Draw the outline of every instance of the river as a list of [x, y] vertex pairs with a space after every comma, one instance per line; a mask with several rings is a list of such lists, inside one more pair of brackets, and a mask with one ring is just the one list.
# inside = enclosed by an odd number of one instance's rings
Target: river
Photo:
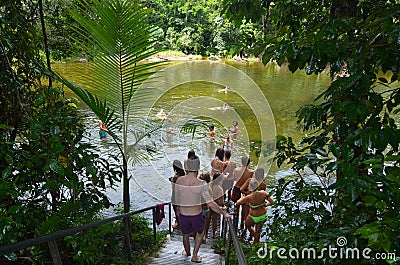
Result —
[[[254, 168], [260, 165], [270, 170], [266, 172], [267, 182], [274, 182], [278, 179], [293, 174], [288, 167], [277, 168], [276, 165], [266, 162], [272, 153], [267, 154], [264, 161], [256, 156], [254, 152], [250, 152], [251, 143], [258, 140], [264, 140], [272, 144], [276, 133], [291, 137], [298, 142], [304, 134], [297, 129], [295, 113], [302, 105], [311, 103], [331, 83], [328, 72], [318, 75], [306, 75], [304, 71], [290, 72], [286, 66], [280, 67], [275, 64], [263, 65], [259, 62], [239, 63], [232, 61], [214, 62], [204, 61], [199, 64], [192, 62], [176, 62], [161, 71], [163, 88], [158, 84], [155, 91], [158, 95], [152, 101], [152, 108], [148, 114], [152, 118], [162, 107], [171, 121], [164, 123], [159, 139], [151, 141], [159, 151], [149, 161], [132, 166], [130, 170], [131, 179], [130, 184], [132, 209], [138, 209], [154, 205], [163, 201], [169, 201], [171, 188], [167, 178], [172, 175], [172, 160], [177, 159], [183, 161], [189, 149], [194, 148], [201, 158], [202, 170], [210, 170], [209, 163], [217, 145], [210, 145], [204, 135], [206, 131], [199, 129], [193, 138], [190, 133], [183, 133], [180, 129], [184, 122], [195, 118], [209, 120], [217, 125], [217, 142], [222, 143], [227, 132], [227, 127], [231, 126], [233, 120], [239, 120], [239, 135], [234, 141], [233, 159], [239, 163], [241, 154], [249, 154], [253, 162], [249, 167]], [[109, 138], [99, 140], [97, 119], [84, 104], [79, 104], [79, 109], [86, 117], [87, 139], [98, 147], [99, 151], [119, 154]], [[53, 63], [53, 69], [74, 82], [79, 83], [80, 77], [88, 73], [88, 63]], [[113, 203], [122, 202], [122, 187], [118, 186], [114, 191], [110, 189], [107, 193]], [[166, 126], [174, 129], [172, 133], [165, 133]], [[73, 97], [72, 92], [66, 91], [67, 97]]]

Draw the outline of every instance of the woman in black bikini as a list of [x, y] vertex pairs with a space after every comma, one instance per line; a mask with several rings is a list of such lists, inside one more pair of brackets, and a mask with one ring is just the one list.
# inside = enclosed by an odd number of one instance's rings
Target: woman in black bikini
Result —
[[172, 225], [172, 228], [176, 229], [179, 228], [179, 208], [175, 203], [175, 185], [176, 181], [180, 176], [184, 176], [185, 174], [181, 162], [178, 160], [174, 160], [173, 163], [174, 176], [169, 177], [169, 179], [172, 185], [172, 193], [171, 200], [175, 214], [175, 217], [176, 223]]
[[[267, 216], [267, 211], [266, 207], [274, 204], [274, 200], [269, 196], [267, 192], [262, 190], [260, 192], [257, 188], [259, 184], [256, 179], [252, 178], [249, 184], [249, 188], [250, 194], [239, 199], [237, 202], [238, 205], [242, 205], [248, 202], [250, 209], [248, 216], [246, 217], [245, 224], [250, 233], [254, 238], [254, 243], [259, 242], [261, 233], [262, 226], [266, 220]], [[255, 228], [252, 227], [255, 226]]]

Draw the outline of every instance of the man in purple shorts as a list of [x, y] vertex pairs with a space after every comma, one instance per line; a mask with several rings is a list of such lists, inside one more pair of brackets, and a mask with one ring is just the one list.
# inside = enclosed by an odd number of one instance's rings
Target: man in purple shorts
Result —
[[208, 187], [206, 182], [197, 178], [198, 172], [200, 168], [200, 160], [197, 158], [187, 160], [187, 168], [188, 174], [177, 179], [175, 186], [175, 195], [176, 203], [180, 208], [180, 213], [179, 217], [181, 230], [183, 234], [184, 255], [191, 256], [190, 245], [190, 234], [195, 231], [197, 232], [191, 261], [194, 262], [200, 263], [202, 260], [198, 253], [203, 237], [205, 222], [205, 218], [202, 212], [201, 203], [206, 202], [211, 209], [216, 212], [222, 214], [226, 217], [232, 217], [215, 203], [208, 191]]

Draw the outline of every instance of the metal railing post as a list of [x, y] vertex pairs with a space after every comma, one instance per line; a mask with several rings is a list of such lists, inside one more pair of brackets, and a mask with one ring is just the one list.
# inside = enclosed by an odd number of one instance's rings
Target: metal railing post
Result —
[[62, 261], [60, 255], [58, 247], [56, 242], [55, 239], [51, 239], [53, 240], [49, 240], [48, 243], [49, 249], [53, 260], [53, 264], [56, 265], [62, 265]]
[[240, 206], [235, 204], [234, 206], [233, 219], [233, 224], [235, 231], [236, 233], [238, 229], [239, 216], [239, 212]]
[[229, 233], [228, 236], [226, 248], [225, 263], [225, 265], [229, 265], [230, 263], [230, 252], [231, 242], [232, 240], [231, 233]]
[[225, 264], [225, 265], [229, 265], [230, 263], [230, 253], [232, 242], [233, 244], [238, 262], [239, 265], [247, 265], [246, 257], [245, 256], [237, 235], [236, 230], [232, 221], [231, 218], [226, 218], [225, 221], [227, 225], [228, 239], [226, 243]]
[[153, 209], [152, 207], [153, 222], [153, 236], [155, 242], [157, 238], [156, 235], [156, 207], [154, 207]]
[[172, 208], [171, 203], [167, 204], [169, 205], [169, 234], [173, 233], [172, 232], [172, 228], [171, 230], [172, 224]]

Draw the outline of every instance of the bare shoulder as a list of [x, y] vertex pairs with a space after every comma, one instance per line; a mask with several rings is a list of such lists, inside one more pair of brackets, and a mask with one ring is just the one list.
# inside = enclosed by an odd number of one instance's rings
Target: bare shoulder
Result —
[[176, 184], [184, 184], [187, 177], [188, 176], [183, 176], [179, 177], [176, 181]]

